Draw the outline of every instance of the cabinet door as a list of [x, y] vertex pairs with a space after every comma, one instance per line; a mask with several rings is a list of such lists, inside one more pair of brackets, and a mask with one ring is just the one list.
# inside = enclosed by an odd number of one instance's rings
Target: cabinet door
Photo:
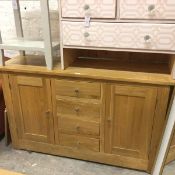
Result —
[[153, 118], [156, 104], [157, 88], [152, 87], [128, 85], [110, 85], [108, 91], [111, 94], [107, 94], [106, 108], [105, 137], [105, 152], [112, 154], [115, 154], [128, 157], [132, 157], [145, 160], [148, 160], [148, 155], [151, 137], [151, 133], [153, 122]]
[[12, 75], [11, 77], [10, 75], [11, 88], [13, 103], [15, 111], [15, 119], [18, 127], [17, 130], [19, 139], [33, 141], [49, 143], [53, 142], [54, 135], [53, 130], [53, 117], [51, 111], [51, 98], [50, 91], [51, 93], [50, 86], [50, 80], [45, 78], [37, 77], [22, 76]]

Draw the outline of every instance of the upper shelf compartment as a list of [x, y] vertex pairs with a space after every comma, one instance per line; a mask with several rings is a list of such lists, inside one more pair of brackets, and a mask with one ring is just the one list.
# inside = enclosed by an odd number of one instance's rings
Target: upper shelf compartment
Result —
[[61, 0], [62, 17], [65, 18], [84, 18], [85, 16], [89, 16], [92, 18], [107, 18], [111, 19], [116, 17], [116, 0]]
[[135, 1], [127, 0], [120, 0], [120, 18], [123, 19], [146, 19], [165, 20], [175, 20], [175, 1], [173, 0], [133, 0]]

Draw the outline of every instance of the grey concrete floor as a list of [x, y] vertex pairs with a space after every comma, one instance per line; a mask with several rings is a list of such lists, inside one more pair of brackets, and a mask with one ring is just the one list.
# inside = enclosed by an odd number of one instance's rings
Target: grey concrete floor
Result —
[[[26, 151], [12, 149], [11, 145], [7, 147], [6, 148], [3, 139], [0, 143], [0, 168], [1, 168], [18, 172], [24, 173], [28, 175], [147, 175], [146, 173], [112, 166], [105, 165], [89, 162], [72, 159], [49, 155], [37, 153], [34, 152], [30, 153]], [[169, 164], [165, 169], [164, 175], [175, 175], [175, 162]]]

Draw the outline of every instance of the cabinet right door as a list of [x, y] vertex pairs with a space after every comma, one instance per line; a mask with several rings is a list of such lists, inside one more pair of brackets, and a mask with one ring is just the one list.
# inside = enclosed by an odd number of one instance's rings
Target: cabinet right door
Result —
[[116, 84], [112, 85], [109, 85], [106, 96], [106, 110], [105, 133], [105, 152], [108, 153], [123, 156], [141, 159], [146, 161], [150, 158], [148, 158], [150, 146], [154, 115], [156, 105], [157, 93], [157, 88], [153, 86], [136, 85], [124, 84]]

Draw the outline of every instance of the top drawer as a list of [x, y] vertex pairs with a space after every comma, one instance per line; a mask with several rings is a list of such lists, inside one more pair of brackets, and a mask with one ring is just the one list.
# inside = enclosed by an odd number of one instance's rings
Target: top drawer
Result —
[[84, 18], [87, 13], [93, 18], [115, 18], [116, 16], [116, 0], [61, 0], [62, 17], [82, 18]]
[[123, 19], [159, 19], [170, 20], [175, 19], [175, 0], [132, 0], [134, 1], [128, 0], [120, 0], [120, 18]]
[[56, 95], [63, 96], [73, 97], [78, 98], [97, 99], [100, 99], [101, 95], [101, 84], [99, 83], [87, 81], [80, 81], [62, 80], [56, 80], [54, 81], [55, 91]]

